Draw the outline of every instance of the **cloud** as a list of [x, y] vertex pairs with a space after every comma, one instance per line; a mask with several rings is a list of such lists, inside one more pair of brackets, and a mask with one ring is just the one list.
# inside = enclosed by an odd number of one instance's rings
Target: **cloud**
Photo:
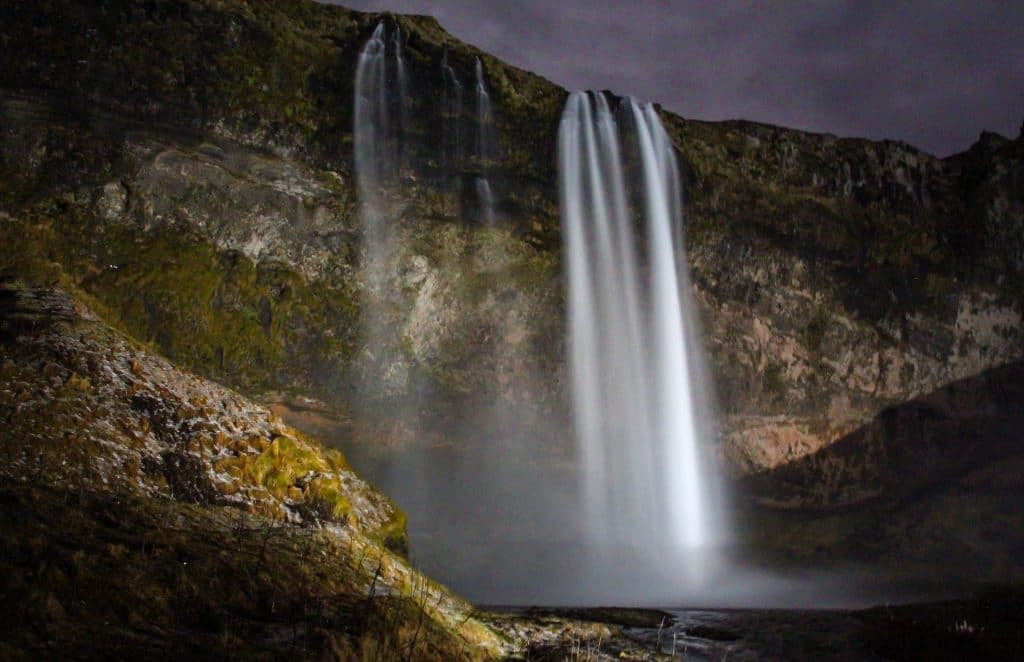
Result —
[[1004, 2], [937, 2], [875, 3], [786, 1], [721, 3], [715, 2], [564, 0], [554, 5], [538, 0], [507, 1], [431, 0], [349, 0], [337, 3], [363, 10], [434, 14], [451, 33], [522, 68], [538, 73], [570, 89], [599, 88], [657, 101], [686, 117], [714, 120], [740, 118], [847, 136], [900, 139], [942, 156], [967, 148], [984, 128], [1016, 136], [1024, 109], [1024, 4]]

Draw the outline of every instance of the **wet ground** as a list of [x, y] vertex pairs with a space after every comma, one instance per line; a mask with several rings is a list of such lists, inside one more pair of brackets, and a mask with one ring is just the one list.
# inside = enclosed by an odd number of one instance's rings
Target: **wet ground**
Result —
[[763, 660], [767, 659], [818, 660], [858, 660], [885, 659], [872, 655], [863, 645], [862, 637], [863, 623], [850, 612], [828, 611], [761, 610], [685, 610], [670, 612], [676, 621], [660, 629], [623, 627], [624, 635], [642, 642], [650, 649], [685, 659], [700, 660]]
[[558, 614], [561, 618], [597, 621], [613, 625], [614, 636], [601, 642], [577, 642], [575, 650], [548, 650], [529, 659], [641, 659], [732, 660], [1024, 660], [1024, 587], [992, 587], [970, 598], [926, 603], [875, 607], [863, 610], [710, 609], [642, 610], [590, 609], [514, 610], [519, 615], [541, 617], [546, 614]]

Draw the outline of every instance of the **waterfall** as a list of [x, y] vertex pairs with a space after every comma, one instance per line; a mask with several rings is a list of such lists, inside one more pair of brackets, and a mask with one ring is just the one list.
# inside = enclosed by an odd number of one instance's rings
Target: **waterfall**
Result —
[[493, 157], [492, 137], [493, 123], [491, 100], [487, 89], [482, 62], [478, 56], [475, 61], [477, 125], [474, 159], [479, 172], [476, 178], [475, 186], [482, 219], [489, 224], [494, 222], [494, 214], [493, 194], [487, 175], [490, 165], [490, 161]]
[[386, 396], [401, 387], [401, 374], [389, 369], [398, 354], [393, 339], [385, 333], [391, 303], [402, 294], [400, 288], [394, 283], [396, 254], [395, 239], [396, 223], [400, 213], [401, 195], [395, 195], [395, 187], [407, 172], [405, 148], [408, 123], [408, 76], [402, 52], [402, 33], [396, 24], [389, 29], [384, 21], [378, 23], [359, 53], [354, 84], [353, 140], [355, 175], [359, 198], [359, 216], [361, 224], [361, 277], [364, 288], [361, 315], [364, 350], [357, 365], [368, 387], [363, 390], [371, 402], [375, 397]]
[[[392, 49], [394, 56], [394, 65], [398, 88], [397, 102], [399, 122], [399, 137], [404, 132], [408, 125], [408, 83], [404, 59], [402, 55], [402, 43], [401, 28], [396, 25], [392, 38]], [[398, 156], [401, 157], [402, 142], [398, 140]]]
[[493, 224], [494, 220], [494, 205], [493, 194], [488, 179], [483, 176], [477, 176], [475, 180], [475, 189], [481, 217], [487, 224]]
[[476, 157], [482, 165], [492, 157], [490, 144], [491, 140], [492, 110], [490, 96], [488, 92], [482, 63], [478, 56], [475, 61], [477, 123], [478, 129], [475, 150]]
[[380, 188], [396, 178], [400, 169], [402, 135], [407, 121], [407, 80], [404, 61], [401, 54], [400, 33], [397, 26], [388, 46], [385, 40], [385, 23], [380, 22], [359, 53], [355, 83], [353, 138], [355, 143], [354, 155], [359, 188], [365, 200], [379, 195]]
[[461, 162], [461, 128], [463, 96], [463, 88], [455, 72], [448, 62], [448, 50], [446, 45], [443, 55], [441, 67], [442, 75], [442, 160], [444, 175], [448, 177], [455, 177], [459, 170]]
[[386, 271], [384, 266], [390, 254], [387, 221], [389, 214], [386, 191], [400, 177], [403, 154], [403, 136], [407, 122], [407, 75], [401, 51], [401, 31], [396, 25], [389, 41], [386, 35], [386, 26], [382, 20], [377, 26], [359, 53], [354, 90], [354, 119], [353, 123], [354, 163], [359, 194], [367, 277], [371, 287], [379, 287]]
[[568, 321], [574, 421], [583, 471], [582, 490], [588, 538], [604, 545], [702, 549], [721, 541], [721, 523], [713, 465], [706, 457], [707, 408], [702, 390], [711, 390], [700, 366], [699, 339], [692, 308], [688, 266], [682, 247], [682, 216], [678, 169], [671, 142], [653, 106], [623, 98], [615, 112], [603, 93], [572, 93], [567, 102], [559, 128], [559, 169], [568, 288]]

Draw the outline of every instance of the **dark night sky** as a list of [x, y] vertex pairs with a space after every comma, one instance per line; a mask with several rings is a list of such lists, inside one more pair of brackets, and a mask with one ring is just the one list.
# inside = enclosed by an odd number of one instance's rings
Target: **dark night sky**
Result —
[[899, 139], [941, 156], [966, 149], [984, 128], [1015, 138], [1024, 118], [1024, 3], [1018, 0], [961, 2], [768, 2], [560, 0], [330, 0], [355, 9], [433, 14], [453, 35], [498, 56], [509, 63], [540, 74], [569, 89], [606, 89], [660, 102], [683, 117], [714, 120], [740, 118], [845, 136]]

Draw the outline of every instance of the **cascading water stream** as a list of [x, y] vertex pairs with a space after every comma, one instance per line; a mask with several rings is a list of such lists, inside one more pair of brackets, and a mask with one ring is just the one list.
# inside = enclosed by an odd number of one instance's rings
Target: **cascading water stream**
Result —
[[475, 146], [475, 165], [480, 171], [475, 180], [476, 193], [481, 209], [481, 216], [486, 223], [491, 224], [494, 220], [494, 207], [493, 194], [489, 180], [486, 173], [489, 168], [490, 161], [493, 157], [492, 136], [493, 116], [490, 96], [488, 92], [482, 62], [477, 57], [475, 63], [477, 124], [477, 132]]
[[713, 464], [707, 460], [704, 439], [706, 406], [702, 406], [700, 389], [709, 389], [699, 364], [686, 260], [681, 241], [682, 216], [677, 166], [672, 146], [653, 106], [624, 99], [614, 114], [604, 94], [576, 92], [569, 97], [559, 130], [559, 164], [569, 298], [568, 312], [574, 419], [583, 468], [583, 498], [587, 519], [587, 536], [596, 543], [617, 547], [640, 546], [671, 549], [703, 549], [724, 541]]
[[407, 99], [409, 85], [404, 61], [401, 55], [401, 32], [396, 25], [390, 39], [382, 21], [359, 52], [358, 64], [355, 71], [355, 94], [352, 132], [356, 181], [358, 187], [367, 280], [372, 289], [380, 289], [386, 270], [386, 265], [391, 253], [387, 220], [390, 216], [386, 191], [399, 177], [402, 165], [404, 132], [408, 121]]
[[401, 51], [400, 31], [396, 25], [390, 41], [386, 37], [386, 26], [382, 20], [360, 51], [355, 79], [353, 136], [355, 169], [360, 198], [367, 271], [371, 287], [379, 287], [382, 267], [390, 252], [386, 220], [389, 215], [386, 189], [398, 179], [402, 165], [404, 132], [407, 120], [407, 77]]
[[482, 62], [478, 57], [475, 61], [475, 86], [478, 128], [476, 146], [476, 157], [483, 162], [491, 157], [491, 143], [490, 129], [492, 121], [492, 106], [486, 83]]
[[355, 143], [355, 163], [361, 193], [370, 196], [377, 194], [380, 186], [390, 183], [398, 174], [402, 154], [401, 143], [407, 119], [407, 76], [401, 50], [400, 29], [396, 26], [390, 40], [386, 40], [386, 25], [380, 21], [360, 52], [356, 69], [353, 131]]
[[443, 54], [441, 66], [442, 78], [442, 160], [444, 171], [446, 177], [456, 177], [462, 162], [461, 128], [463, 95], [463, 87], [454, 70], [448, 63], [448, 51], [446, 46]]
[[390, 27], [383, 21], [378, 24], [360, 51], [355, 75], [353, 132], [355, 176], [359, 195], [359, 213], [362, 230], [362, 276], [365, 298], [361, 317], [364, 351], [361, 366], [378, 395], [389, 392], [390, 383], [377, 377], [395, 351], [392, 340], [383, 334], [385, 313], [390, 302], [400, 295], [400, 289], [393, 285], [395, 255], [395, 224], [398, 214], [394, 189], [405, 169], [405, 146], [408, 123], [408, 78], [402, 52], [402, 38], [398, 25]]

